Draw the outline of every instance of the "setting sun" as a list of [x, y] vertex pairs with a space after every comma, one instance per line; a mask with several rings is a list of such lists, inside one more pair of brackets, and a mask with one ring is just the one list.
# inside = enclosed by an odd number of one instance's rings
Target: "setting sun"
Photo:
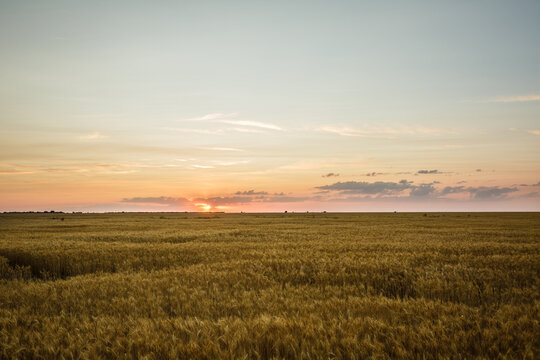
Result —
[[203, 211], [207, 212], [211, 210], [212, 208], [212, 206], [208, 204], [204, 203], [197, 203], [194, 205]]

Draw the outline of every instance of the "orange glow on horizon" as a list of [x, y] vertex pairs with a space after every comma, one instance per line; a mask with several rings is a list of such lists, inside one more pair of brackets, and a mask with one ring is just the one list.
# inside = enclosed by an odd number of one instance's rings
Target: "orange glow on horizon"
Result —
[[209, 212], [212, 208], [212, 206], [208, 204], [204, 203], [195, 203], [195, 206], [199, 207], [202, 210], [200, 211]]

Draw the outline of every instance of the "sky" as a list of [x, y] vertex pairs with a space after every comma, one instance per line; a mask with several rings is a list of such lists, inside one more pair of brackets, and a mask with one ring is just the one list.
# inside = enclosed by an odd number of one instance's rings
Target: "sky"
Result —
[[314, 0], [236, 1], [0, 1], [0, 211], [224, 211], [228, 212], [339, 211], [540, 211], [540, 1], [322, 1]]

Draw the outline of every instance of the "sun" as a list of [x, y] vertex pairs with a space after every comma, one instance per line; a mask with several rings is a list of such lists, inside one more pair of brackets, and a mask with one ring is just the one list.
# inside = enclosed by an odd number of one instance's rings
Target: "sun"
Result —
[[204, 203], [196, 203], [195, 206], [199, 207], [202, 211], [207, 212], [211, 210], [212, 208], [212, 206], [208, 204]]

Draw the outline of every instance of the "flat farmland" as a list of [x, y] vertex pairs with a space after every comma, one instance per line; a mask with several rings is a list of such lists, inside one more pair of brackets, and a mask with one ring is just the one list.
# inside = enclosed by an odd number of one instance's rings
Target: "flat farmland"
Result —
[[486, 358], [537, 359], [540, 355], [540, 213], [309, 213], [235, 214], [213, 213], [132, 213], [86, 214], [41, 213], [37, 214], [0, 214], [0, 358], [12, 359], [43, 358], [251, 359]]

